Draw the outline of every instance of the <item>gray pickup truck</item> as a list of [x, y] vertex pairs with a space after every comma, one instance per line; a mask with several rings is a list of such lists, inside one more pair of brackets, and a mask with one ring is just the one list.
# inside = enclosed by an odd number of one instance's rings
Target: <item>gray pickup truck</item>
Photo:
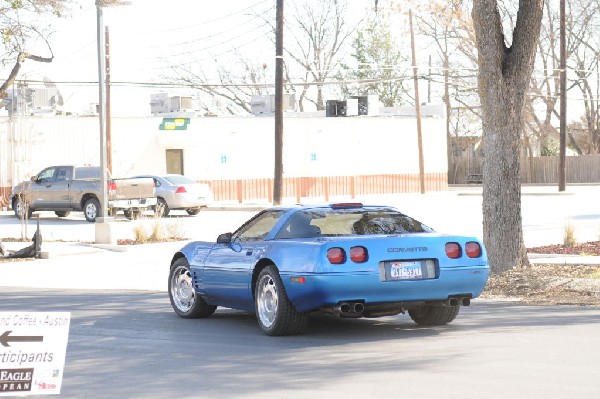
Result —
[[[100, 167], [62, 165], [47, 167], [27, 181], [23, 182], [13, 188], [9, 198], [16, 217], [23, 218], [26, 214], [29, 219], [34, 211], [54, 211], [58, 217], [65, 217], [72, 211], [83, 211], [87, 221], [93, 222], [103, 214], [100, 204], [101, 179]], [[131, 178], [121, 179], [107, 178], [108, 211], [111, 216], [122, 209], [129, 220], [135, 218], [148, 208], [153, 208], [156, 204], [156, 198], [154, 192], [154, 181], [150, 178]]]

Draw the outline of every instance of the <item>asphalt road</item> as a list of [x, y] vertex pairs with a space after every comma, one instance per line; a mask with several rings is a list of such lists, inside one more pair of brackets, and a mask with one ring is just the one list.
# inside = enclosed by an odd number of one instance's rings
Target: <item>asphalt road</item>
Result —
[[324, 316], [313, 318], [305, 335], [290, 337], [269, 337], [262, 334], [253, 315], [221, 308], [208, 320], [187, 320], [178, 318], [171, 309], [166, 294], [153, 292], [71, 290], [67, 291], [3, 288], [0, 297], [0, 311], [19, 309], [72, 312], [61, 397], [72, 398], [369, 398], [597, 398], [600, 373], [600, 308], [561, 306], [528, 306], [511, 303], [476, 300], [471, 307], [462, 309], [457, 319], [449, 326], [430, 328], [418, 327], [406, 316], [351, 320]]
[[[448, 326], [429, 328], [417, 327], [406, 315], [378, 319], [343, 320], [330, 317], [313, 318], [305, 335], [293, 337], [268, 337], [262, 334], [253, 315], [221, 308], [208, 320], [185, 320], [177, 317], [170, 306], [166, 290], [169, 259], [182, 242], [134, 246], [122, 253], [84, 246], [70, 241], [94, 242], [94, 227], [78, 213], [61, 220], [47, 211], [40, 216], [44, 246], [51, 259], [0, 264], [0, 311], [70, 311], [72, 316], [61, 397], [74, 398], [377, 398], [406, 397], [431, 398], [597, 398], [600, 373], [600, 308], [561, 306], [533, 306], [477, 299]], [[531, 188], [523, 197], [523, 222], [526, 246], [560, 243], [567, 219], [572, 221], [579, 240], [597, 240], [600, 232], [599, 186], [575, 188], [565, 194], [556, 194], [553, 188]], [[368, 201], [393, 205], [442, 232], [481, 235], [481, 197], [474, 187], [468, 190], [395, 196]], [[252, 208], [222, 212], [206, 211], [197, 216], [170, 217], [160, 223], [171, 224], [189, 239], [214, 240], [219, 233], [231, 231], [256, 211]], [[155, 220], [128, 221], [121, 217], [116, 220], [117, 238], [132, 238], [135, 226], [151, 226]], [[0, 212], [0, 237], [19, 237], [21, 225], [7, 212]], [[21, 248], [24, 243], [4, 243], [12, 248]], [[31, 224], [28, 237], [36, 230]]]

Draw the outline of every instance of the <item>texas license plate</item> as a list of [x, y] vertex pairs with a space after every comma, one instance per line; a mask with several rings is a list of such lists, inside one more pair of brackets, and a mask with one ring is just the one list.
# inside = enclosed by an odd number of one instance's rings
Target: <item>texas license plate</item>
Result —
[[421, 262], [417, 261], [404, 261], [400, 262], [390, 262], [390, 278], [395, 280], [416, 279], [422, 279], [423, 277], [422, 271]]

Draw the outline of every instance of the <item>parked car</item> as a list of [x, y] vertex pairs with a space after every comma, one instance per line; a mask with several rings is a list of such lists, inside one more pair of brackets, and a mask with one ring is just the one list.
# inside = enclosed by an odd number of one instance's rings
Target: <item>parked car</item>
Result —
[[221, 234], [215, 242], [191, 242], [174, 254], [170, 267], [168, 290], [171, 304], [176, 314], [184, 318], [207, 318], [220, 306], [255, 312], [260, 328], [268, 335], [292, 335], [305, 331], [310, 313], [326, 313], [349, 318], [390, 316], [406, 312], [417, 323], [423, 325], [443, 325], [455, 320], [461, 306], [466, 306], [482, 292], [489, 274], [486, 252], [481, 242], [475, 237], [440, 234], [394, 208], [385, 206], [366, 206], [357, 202], [315, 206], [296, 205], [269, 208], [257, 214], [232, 233]]
[[157, 204], [154, 211], [158, 213], [163, 217], [169, 215], [171, 210], [184, 210], [190, 215], [195, 215], [199, 213], [201, 208], [209, 205], [213, 199], [213, 195], [210, 187], [206, 184], [199, 183], [189, 178], [179, 174], [167, 174], [163, 175], [141, 175], [135, 177], [142, 178], [153, 178], [155, 186], [155, 192], [157, 199]]
[[[19, 184], [12, 189], [9, 199], [16, 216], [20, 218], [27, 216], [29, 219], [34, 211], [54, 211], [57, 216], [66, 217], [72, 211], [82, 211], [87, 221], [95, 222], [96, 218], [103, 215], [100, 204], [101, 192], [101, 169], [97, 166], [58, 165], [45, 168], [29, 180]], [[127, 178], [119, 179], [107, 177], [108, 208], [111, 215], [122, 209], [130, 219], [149, 208], [153, 208], [156, 204], [153, 180], [141, 178]]]

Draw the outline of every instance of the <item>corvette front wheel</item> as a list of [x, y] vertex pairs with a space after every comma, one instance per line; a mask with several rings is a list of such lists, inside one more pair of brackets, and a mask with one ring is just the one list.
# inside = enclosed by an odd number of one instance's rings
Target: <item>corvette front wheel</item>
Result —
[[267, 335], [276, 336], [281, 336], [301, 334], [306, 328], [308, 321], [308, 313], [303, 313], [297, 312], [293, 305], [289, 300], [277, 269], [271, 265], [263, 269], [260, 273], [258, 277], [255, 289], [255, 306], [258, 322], [260, 327]]
[[194, 290], [189, 264], [185, 258], [179, 258], [172, 264], [169, 275], [168, 290], [171, 304], [175, 312], [182, 318], [206, 318], [213, 314], [216, 310], [216, 306], [208, 305]]

